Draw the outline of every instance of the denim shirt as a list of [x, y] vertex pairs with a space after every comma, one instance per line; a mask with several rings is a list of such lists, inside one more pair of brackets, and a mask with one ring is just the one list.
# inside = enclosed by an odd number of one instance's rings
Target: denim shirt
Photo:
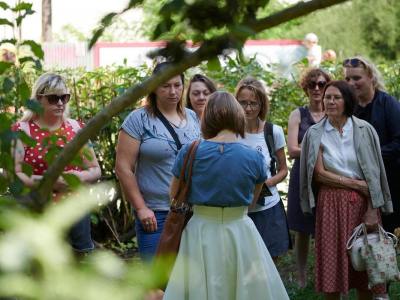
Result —
[[[372, 125], [363, 120], [354, 117], [351, 117], [353, 124], [354, 145], [358, 161], [368, 186], [371, 197], [372, 206], [375, 208], [380, 208], [383, 213], [387, 214], [393, 212], [393, 208], [381, 152], [378, 135]], [[302, 209], [305, 214], [310, 214], [316, 203], [317, 190], [313, 182], [313, 174], [320, 146], [325, 124], [327, 120], [326, 118], [309, 128], [303, 140], [300, 159], [300, 204]]]

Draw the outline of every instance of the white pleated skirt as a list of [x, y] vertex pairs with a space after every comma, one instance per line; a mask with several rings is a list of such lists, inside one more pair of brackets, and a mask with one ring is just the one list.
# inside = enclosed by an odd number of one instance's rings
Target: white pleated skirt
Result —
[[198, 206], [194, 206], [194, 214], [183, 232], [179, 251], [163, 300], [285, 300], [289, 298], [278, 272], [268, 251], [252, 220], [247, 215], [247, 207], [233, 207], [225, 208]]

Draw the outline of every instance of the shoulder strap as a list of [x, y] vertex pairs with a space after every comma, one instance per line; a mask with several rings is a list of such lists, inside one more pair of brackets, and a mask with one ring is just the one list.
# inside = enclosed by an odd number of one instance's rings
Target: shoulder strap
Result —
[[[178, 199], [177, 195], [183, 190], [184, 195], [183, 200], [182, 202], [186, 202], [190, 188], [191, 182], [192, 173], [192, 169], [196, 151], [200, 142], [200, 140], [195, 140], [190, 146], [187, 153], [186, 153], [183, 165], [180, 174], [178, 189], [177, 188], [177, 193], [174, 197], [174, 199]], [[187, 167], [189, 167], [187, 179], [185, 181], [185, 174]], [[175, 205], [177, 204], [181, 204], [179, 203], [175, 203]]]
[[67, 120], [66, 118], [66, 121], [72, 128], [75, 133], [77, 133], [80, 129], [81, 131], [81, 127], [78, 121], [77, 120], [68, 118]]
[[271, 157], [271, 166], [270, 168], [271, 172], [272, 177], [276, 174], [277, 170], [277, 159], [275, 151], [275, 143], [273, 133], [273, 123], [266, 121], [264, 127], [264, 136], [267, 146], [269, 152]]
[[179, 151], [182, 147], [182, 145], [177, 134], [171, 125], [165, 117], [159, 110], [157, 107], [155, 110], [156, 117], [157, 116], [164, 125], [171, 135], [175, 142], [177, 146], [177, 148]]

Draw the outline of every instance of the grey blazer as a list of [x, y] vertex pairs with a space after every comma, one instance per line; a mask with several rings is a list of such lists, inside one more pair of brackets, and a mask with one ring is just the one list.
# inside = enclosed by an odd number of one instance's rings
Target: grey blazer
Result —
[[[365, 121], [352, 116], [354, 141], [354, 144], [358, 162], [365, 177], [371, 197], [373, 207], [381, 209], [382, 213], [387, 214], [393, 212], [393, 208], [380, 148], [379, 138], [374, 128], [370, 124]], [[313, 174], [324, 128], [327, 118], [309, 128], [304, 137], [302, 143], [300, 161], [300, 204], [302, 209], [305, 214], [310, 214], [316, 203], [317, 192], [313, 182]]]

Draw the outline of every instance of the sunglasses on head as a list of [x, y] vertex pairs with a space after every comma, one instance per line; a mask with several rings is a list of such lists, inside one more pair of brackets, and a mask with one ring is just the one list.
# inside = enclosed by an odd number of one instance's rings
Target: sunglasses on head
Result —
[[50, 105], [55, 105], [59, 103], [59, 100], [61, 100], [62, 104], [65, 104], [69, 102], [70, 98], [70, 94], [57, 95], [55, 94], [47, 94], [45, 95], [43, 94], [39, 96], [41, 96], [45, 97]]
[[345, 59], [343, 62], [343, 66], [346, 67], [354, 67], [354, 68], [362, 66], [364, 67], [366, 66], [364, 62], [361, 60], [357, 58], [352, 58], [350, 59]]
[[327, 82], [325, 81], [312, 81], [307, 84], [307, 88], [312, 90], [316, 88], [317, 85], [319, 89], [323, 89], [325, 86]]

